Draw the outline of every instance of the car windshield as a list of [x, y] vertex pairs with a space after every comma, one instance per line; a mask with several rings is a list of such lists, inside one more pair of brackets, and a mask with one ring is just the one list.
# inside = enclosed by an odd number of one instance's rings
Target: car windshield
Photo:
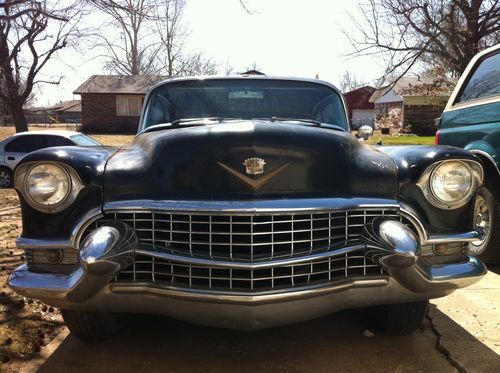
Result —
[[252, 119], [299, 120], [303, 124], [309, 120], [313, 123], [323, 123], [337, 126], [347, 130], [348, 126], [342, 101], [336, 90], [324, 84], [304, 81], [261, 79], [220, 79], [192, 80], [173, 82], [157, 87], [149, 96], [142, 125], [143, 129], [160, 124], [178, 123], [183, 120], [189, 122], [189, 118]]
[[102, 145], [102, 144], [90, 137], [82, 134], [78, 134], [80, 135], [74, 135], [70, 136], [70, 138], [76, 145], [81, 146], [98, 146]]

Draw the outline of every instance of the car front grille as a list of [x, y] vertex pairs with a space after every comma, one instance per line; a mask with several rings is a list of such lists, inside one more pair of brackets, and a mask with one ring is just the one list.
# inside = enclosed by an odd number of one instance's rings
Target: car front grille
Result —
[[95, 223], [92, 228], [116, 221], [122, 221], [131, 226], [137, 234], [141, 246], [148, 246], [159, 251], [179, 255], [217, 260], [230, 260], [248, 262], [266, 261], [282, 258], [291, 258], [328, 250], [353, 244], [360, 243], [363, 227], [376, 217], [383, 216], [400, 220], [397, 210], [363, 209], [361, 210], [339, 210], [303, 213], [305, 212], [226, 214], [172, 213], [161, 211], [122, 211], [109, 213]]
[[125, 222], [135, 230], [139, 239], [139, 249], [132, 265], [119, 273], [115, 279], [115, 283], [149, 284], [186, 289], [200, 289], [209, 291], [254, 293], [292, 289], [308, 286], [324, 286], [339, 281], [385, 275], [382, 269], [365, 256], [362, 238], [363, 227], [377, 217], [385, 217], [404, 221], [396, 209], [366, 208], [362, 209], [340, 210], [229, 213], [225, 212], [171, 212], [160, 210], [122, 210], [110, 211], [86, 230], [88, 231], [103, 225], [119, 221]]
[[288, 264], [271, 268], [255, 269], [246, 269], [224, 268], [184, 263], [161, 259], [142, 254], [137, 256], [133, 265], [127, 269], [120, 272], [114, 281], [120, 283], [152, 284], [182, 288], [201, 289], [205, 290], [237, 292], [241, 293], [275, 291], [282, 289], [291, 289], [300, 287], [327, 284], [350, 278], [362, 278], [368, 276], [380, 276], [384, 273], [380, 267], [367, 259], [361, 251], [344, 254], [340, 256], [330, 257], [293, 264]]

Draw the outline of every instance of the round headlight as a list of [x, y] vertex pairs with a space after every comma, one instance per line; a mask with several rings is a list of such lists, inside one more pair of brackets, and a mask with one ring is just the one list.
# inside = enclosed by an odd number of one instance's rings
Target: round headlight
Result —
[[27, 196], [35, 203], [41, 206], [53, 206], [62, 203], [69, 195], [71, 191], [71, 179], [68, 173], [61, 167], [55, 164], [48, 163], [46, 164], [40, 164], [29, 170], [26, 176], [25, 189]]
[[464, 200], [469, 197], [474, 187], [474, 176], [472, 170], [465, 163], [458, 161], [451, 161], [442, 163], [434, 169], [430, 177], [429, 184], [432, 195], [440, 202], [446, 204], [453, 204]]

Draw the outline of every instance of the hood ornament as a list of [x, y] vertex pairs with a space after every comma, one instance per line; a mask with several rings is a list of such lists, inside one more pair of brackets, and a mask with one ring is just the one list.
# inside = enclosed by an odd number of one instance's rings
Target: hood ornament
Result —
[[245, 160], [243, 164], [246, 168], [246, 173], [251, 175], [255, 175], [262, 174], [264, 171], [264, 166], [266, 163], [264, 159], [260, 158], [253, 157]]
[[[258, 178], [252, 178], [218, 161], [218, 165], [225, 169], [229, 173], [234, 176], [250, 188], [255, 191], [259, 189], [274, 177], [282, 171], [289, 166], [289, 163], [283, 165], [268, 172], [262, 176]], [[246, 169], [246, 174], [251, 175], [260, 175], [264, 173], [264, 165], [266, 165], [266, 161], [261, 158], [252, 157], [247, 159], [242, 163]]]

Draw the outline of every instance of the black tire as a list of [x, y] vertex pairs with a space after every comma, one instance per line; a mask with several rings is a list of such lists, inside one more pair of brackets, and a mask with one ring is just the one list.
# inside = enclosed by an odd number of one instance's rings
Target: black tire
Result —
[[364, 314], [366, 327], [370, 330], [393, 335], [404, 335], [409, 334], [418, 329], [421, 325], [426, 315], [429, 303], [428, 301], [418, 301], [418, 302], [394, 304], [372, 307], [364, 309]]
[[478, 202], [478, 198], [482, 198], [486, 203], [487, 207], [490, 211], [489, 216], [489, 232], [484, 242], [479, 245], [469, 244], [472, 255], [474, 250], [482, 251], [482, 254], [477, 256], [488, 265], [500, 265], [500, 188], [495, 184], [488, 180], [486, 180], [484, 185], [479, 188], [475, 201], [474, 218], [476, 220], [476, 206]]
[[9, 168], [5, 167], [0, 167], [0, 188], [11, 188], [13, 185], [13, 176], [12, 172]]
[[122, 315], [110, 313], [90, 312], [71, 310], [61, 310], [61, 312], [63, 319], [71, 333], [80, 338], [88, 340], [109, 338], [118, 333], [122, 329], [124, 324]]

